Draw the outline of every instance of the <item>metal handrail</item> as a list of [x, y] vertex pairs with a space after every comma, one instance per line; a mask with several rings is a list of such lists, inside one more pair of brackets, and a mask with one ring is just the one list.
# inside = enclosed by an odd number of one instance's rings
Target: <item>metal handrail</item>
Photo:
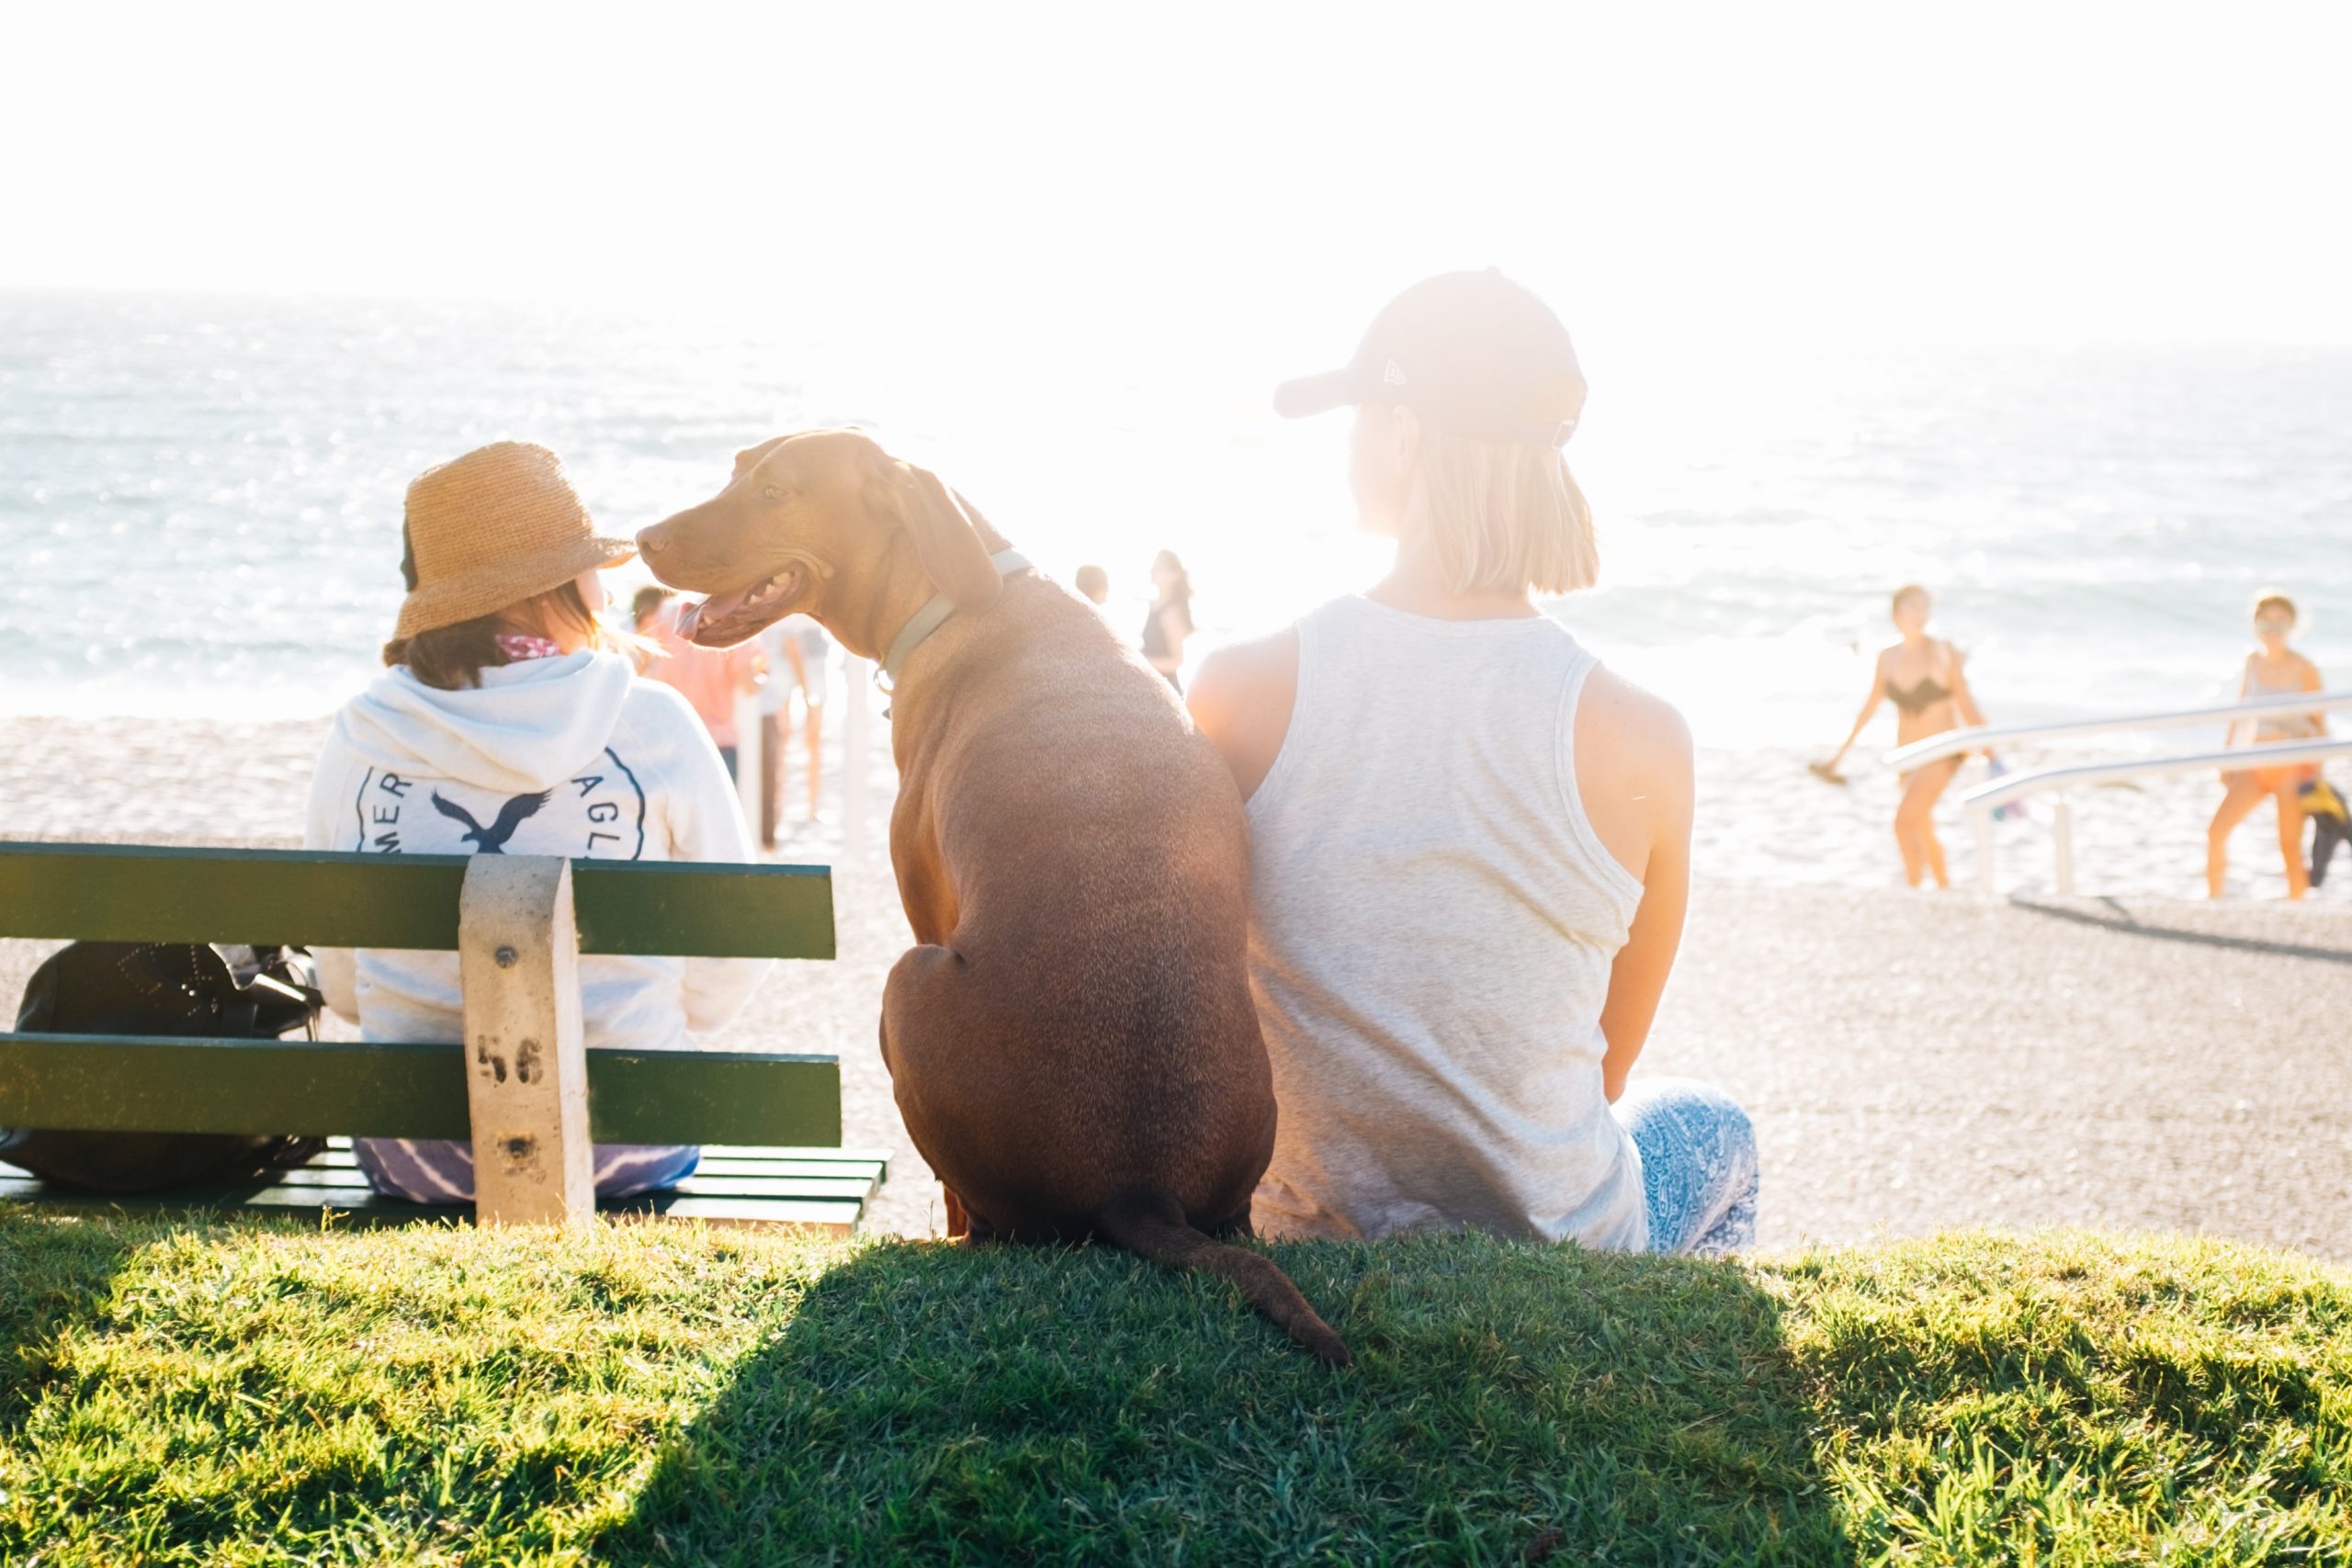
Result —
[[[1988, 897], [1995, 893], [1991, 821], [1994, 808], [2043, 791], [2144, 775], [2218, 769], [2234, 773], [2352, 755], [2352, 737], [2278, 741], [2176, 756], [2058, 765], [2013, 773], [1982, 784], [1962, 794], [1958, 803], [1970, 814], [1976, 844], [1980, 889]], [[2074, 891], [2070, 806], [2061, 797], [2053, 812], [2054, 889], [2062, 895]]]
[[2352, 706], [2352, 689], [2304, 694], [2289, 694], [2216, 705], [2039, 725], [1976, 726], [1947, 730], [1884, 753], [1885, 764], [1906, 771], [1951, 756], [2007, 742], [2072, 738], [2120, 730], [2189, 726], [2222, 719], [2272, 716], [2281, 713], [2316, 713]]
[[1961, 795], [1957, 803], [1966, 809], [1989, 809], [2051, 788], [2150, 774], [2219, 769], [2233, 773], [2339, 756], [2352, 751], [2352, 737], [2270, 742], [2175, 756], [2057, 765], [2014, 773], [1981, 784]]

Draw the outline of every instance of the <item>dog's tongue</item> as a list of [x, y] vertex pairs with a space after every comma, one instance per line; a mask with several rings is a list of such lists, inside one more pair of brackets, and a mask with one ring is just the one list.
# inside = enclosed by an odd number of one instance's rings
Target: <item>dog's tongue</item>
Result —
[[708, 596], [702, 600], [684, 604], [679, 611], [676, 625], [677, 634], [689, 642], [702, 642], [701, 633], [722, 629], [745, 607], [751, 590], [740, 590]]
[[787, 570], [770, 578], [741, 589], [708, 595], [700, 602], [681, 605], [675, 624], [679, 636], [698, 646], [718, 648], [744, 640], [764, 624], [779, 617], [797, 597], [804, 580], [797, 570]]

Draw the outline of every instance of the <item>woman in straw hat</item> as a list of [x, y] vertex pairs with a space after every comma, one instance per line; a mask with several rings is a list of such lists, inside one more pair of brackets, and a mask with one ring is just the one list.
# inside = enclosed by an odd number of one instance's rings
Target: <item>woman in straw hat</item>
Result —
[[[381, 676], [343, 709], [322, 752], [310, 797], [306, 845], [385, 853], [524, 853], [609, 860], [749, 860], [748, 834], [718, 754], [691, 708], [672, 688], [642, 681], [595, 617], [607, 601], [599, 573], [631, 558], [632, 543], [599, 536], [554, 454], [536, 445], [500, 442], [419, 475], [407, 491], [402, 571], [407, 589]], [[724, 1024], [747, 1000], [766, 967], [756, 962], [597, 955], [579, 961], [588, 1047], [673, 1048]], [[447, 953], [324, 950], [318, 956], [327, 1000], [369, 1040], [461, 1040], [458, 955]], [[473, 1198], [471, 1148], [462, 1141], [360, 1139], [357, 1157], [379, 1191], [420, 1202], [464, 1202]], [[681, 1146], [597, 1145], [596, 1189], [613, 1197], [673, 1185], [695, 1168], [699, 1150]]]

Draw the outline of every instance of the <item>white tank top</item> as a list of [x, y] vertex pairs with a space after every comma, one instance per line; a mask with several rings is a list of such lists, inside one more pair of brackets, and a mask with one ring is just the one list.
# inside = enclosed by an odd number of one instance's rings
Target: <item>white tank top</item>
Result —
[[1257, 1229], [1270, 1235], [1375, 1238], [1409, 1230], [1473, 1227], [1505, 1235], [1635, 1250], [1647, 1243], [1639, 1156], [1604, 1100], [1600, 1010], [1643, 888], [1598, 840], [1577, 795], [1572, 745], [1577, 698], [1596, 660], [1550, 617], [1460, 622], [1424, 618], [1351, 596], [1323, 606], [1300, 622], [1297, 696], [1280, 754], [1247, 807], [1252, 831], [1251, 982], [1272, 1060], [1280, 1118], [1273, 1157], [1252, 1206]]

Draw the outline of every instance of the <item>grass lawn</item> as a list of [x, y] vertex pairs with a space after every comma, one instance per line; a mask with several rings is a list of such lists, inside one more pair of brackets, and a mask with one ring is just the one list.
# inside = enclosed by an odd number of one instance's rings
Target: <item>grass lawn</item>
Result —
[[1275, 1249], [1357, 1352], [1352, 1370], [1331, 1372], [1281, 1339], [1216, 1281], [1166, 1275], [1112, 1252], [965, 1251], [918, 1244], [825, 1245], [655, 1225], [563, 1238], [447, 1230], [354, 1233], [66, 1220], [0, 1210], [0, 1562], [19, 1563], [1062, 1562], [2304, 1562], [2352, 1561], [2352, 1275], [2295, 1258], [2186, 1239], [1973, 1235], [1732, 1267], [1453, 1240]]

